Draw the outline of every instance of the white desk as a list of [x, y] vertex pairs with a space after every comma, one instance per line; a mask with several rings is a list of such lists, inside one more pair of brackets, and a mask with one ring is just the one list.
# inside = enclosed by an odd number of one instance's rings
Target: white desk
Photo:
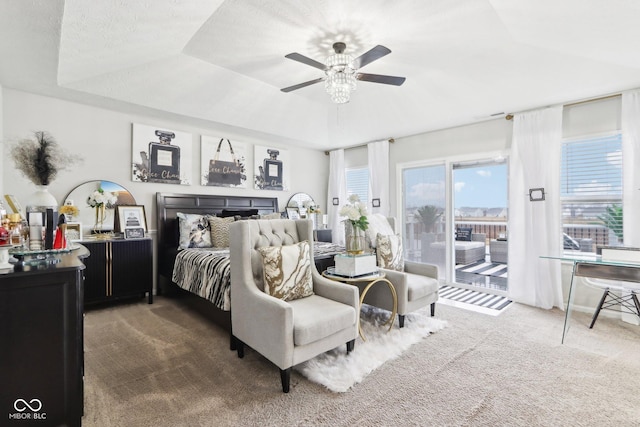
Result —
[[640, 282], [640, 262], [602, 260], [602, 256], [586, 256], [573, 257], [565, 256], [558, 257], [548, 256], [542, 256], [539, 258], [552, 259], [573, 263], [572, 273], [567, 303], [565, 313], [565, 318], [562, 339], [563, 344], [568, 332], [570, 324], [571, 309], [574, 295], [574, 278], [577, 276], [620, 281], [635, 282]]

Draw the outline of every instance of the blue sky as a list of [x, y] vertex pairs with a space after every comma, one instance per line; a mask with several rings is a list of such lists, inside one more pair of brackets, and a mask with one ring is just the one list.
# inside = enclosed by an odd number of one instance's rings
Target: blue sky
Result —
[[468, 168], [454, 170], [454, 183], [455, 193], [454, 208], [469, 207], [503, 208], [507, 206], [507, 183], [508, 181], [506, 164], [490, 166], [483, 166]]
[[[481, 166], [454, 170], [454, 185], [455, 191], [454, 208], [471, 207], [498, 208], [507, 207], [507, 168], [506, 164], [490, 166]], [[421, 168], [407, 169], [404, 174], [406, 202], [407, 207], [417, 207], [429, 204], [444, 207], [445, 203], [445, 166], [434, 166]]]

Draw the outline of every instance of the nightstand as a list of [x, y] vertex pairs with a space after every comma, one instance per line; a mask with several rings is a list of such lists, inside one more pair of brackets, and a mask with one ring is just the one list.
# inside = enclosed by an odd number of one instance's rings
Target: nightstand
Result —
[[314, 229], [313, 232], [314, 240], [317, 241], [328, 242], [332, 242], [332, 230], [330, 229]]
[[84, 300], [86, 304], [110, 301], [126, 297], [143, 297], [147, 294], [149, 304], [153, 303], [152, 252], [152, 238], [141, 238], [139, 239], [99, 239], [85, 240], [81, 242], [92, 254], [85, 260], [85, 277]]

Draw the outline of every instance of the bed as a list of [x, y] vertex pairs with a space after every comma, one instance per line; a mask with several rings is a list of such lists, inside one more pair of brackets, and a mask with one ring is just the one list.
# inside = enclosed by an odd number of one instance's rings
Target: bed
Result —
[[[157, 261], [158, 295], [179, 295], [191, 306], [230, 332], [231, 328], [230, 317], [230, 298], [229, 294], [230, 272], [228, 248], [197, 248], [179, 249], [180, 237], [178, 213], [203, 215], [207, 214], [226, 215], [230, 212], [242, 217], [257, 214], [262, 216], [279, 212], [277, 198], [163, 193], [156, 193], [157, 234], [158, 248]], [[341, 247], [328, 243], [314, 242], [314, 257], [317, 265], [324, 265], [333, 258], [334, 254], [344, 251]]]

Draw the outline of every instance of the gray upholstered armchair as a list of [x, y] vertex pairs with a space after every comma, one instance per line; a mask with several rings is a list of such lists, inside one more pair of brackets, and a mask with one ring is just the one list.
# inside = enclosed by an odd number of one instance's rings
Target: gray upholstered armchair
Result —
[[[380, 268], [385, 272], [386, 277], [394, 286], [397, 296], [397, 307], [398, 319], [400, 329], [404, 326], [405, 315], [419, 309], [430, 305], [430, 315], [435, 316], [435, 304], [439, 296], [438, 267], [435, 265], [412, 262], [404, 260], [404, 271], [398, 271]], [[383, 287], [372, 287], [367, 295], [365, 303], [391, 311], [393, 307], [390, 295]], [[397, 233], [395, 217], [386, 218], [393, 231]]]
[[[234, 222], [230, 227], [231, 301], [232, 332], [240, 359], [244, 356], [245, 343], [280, 368], [283, 393], [289, 391], [290, 373], [293, 366], [346, 343], [348, 353], [352, 350], [358, 333], [359, 311], [358, 290], [354, 287], [323, 278], [317, 271], [313, 259], [312, 221], [306, 220], [277, 219], [273, 220], [251, 220]], [[291, 250], [285, 247], [302, 247], [308, 240], [313, 295], [287, 301], [270, 295], [264, 290], [262, 251], [267, 247], [282, 247], [276, 250]], [[267, 264], [265, 270], [269, 273], [271, 267]], [[272, 284], [272, 278], [268, 277], [267, 283]]]

